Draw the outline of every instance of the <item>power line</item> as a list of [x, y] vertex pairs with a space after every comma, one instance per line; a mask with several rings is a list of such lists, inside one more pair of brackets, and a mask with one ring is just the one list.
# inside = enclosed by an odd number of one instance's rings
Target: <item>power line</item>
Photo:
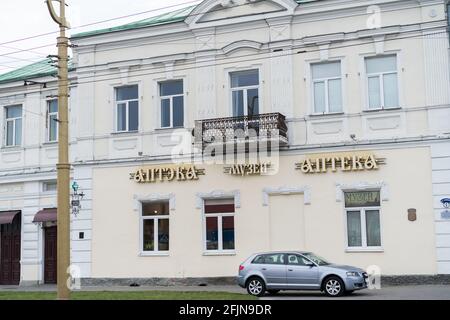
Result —
[[[84, 27], [103, 23], [134, 16], [141, 15], [147, 13], [168, 9], [192, 3], [200, 2], [198, 0], [187, 2], [187, 3], [168, 6], [136, 13], [124, 16], [117, 17], [78, 26], [71, 28], [72, 30]], [[27, 37], [0, 43], [0, 46], [11, 43], [27, 40], [44, 36], [58, 33], [60, 31], [53, 31], [55, 32], [50, 32]], [[20, 52], [33, 50], [34, 49], [46, 47], [56, 45], [53, 43], [51, 44], [45, 45], [38, 47], [31, 48], [5, 54], [3, 56]], [[229, 9], [227, 8], [220, 8], [222, 9], [211, 10], [207, 12], [197, 12], [199, 13], [188, 15], [191, 16], [202, 15], [207, 13], [221, 11]], [[246, 3], [240, 5], [236, 5], [233, 7], [245, 6], [254, 4], [256, 2], [262, 2], [268, 0], [260, 0], [252, 2]], [[382, 13], [400, 11], [405, 10], [402, 8], [395, 8], [397, 9], [383, 10]], [[352, 16], [366, 16], [370, 14], [366, 12], [367, 13], [356, 14], [352, 14]], [[253, 28], [252, 30], [267, 28], [267, 26], [260, 28]], [[225, 34], [229, 32], [223, 32], [221, 33], [217, 33], [217, 35]], [[297, 23], [292, 23], [292, 25], [298, 24], [302, 24], [303, 22]], [[446, 21], [445, 19], [441, 21]]]

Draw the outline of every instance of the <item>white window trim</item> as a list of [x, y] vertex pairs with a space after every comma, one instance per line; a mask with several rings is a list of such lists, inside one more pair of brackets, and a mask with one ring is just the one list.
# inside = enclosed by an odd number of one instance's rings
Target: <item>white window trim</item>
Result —
[[231, 113], [233, 117], [238, 117], [233, 114], [234, 109], [233, 104], [233, 92], [242, 91], [243, 91], [243, 109], [244, 113], [243, 116], [248, 116], [248, 90], [257, 89], [258, 91], [258, 114], [261, 114], [260, 107], [260, 92], [261, 94], [260, 87], [261, 82], [260, 75], [260, 70], [255, 68], [251, 69], [241, 70], [239, 71], [257, 71], [258, 73], [258, 84], [256, 85], [248, 86], [236, 87], [232, 87], [231, 82], [231, 78], [233, 73], [240, 72], [238, 71], [233, 71], [229, 73], [230, 91], [230, 97], [232, 113]]
[[[366, 207], [345, 208], [344, 213], [346, 245], [346, 252], [384, 252], [383, 246], [382, 227], [382, 213], [381, 206], [377, 206], [371, 207], [366, 206]], [[371, 210], [376, 210], [379, 212], [380, 238], [380, 246], [367, 246], [367, 237], [366, 216], [366, 212]], [[349, 246], [348, 239], [348, 215], [347, 215], [349, 211], [359, 211], [360, 215], [361, 239], [361, 246]]]
[[[309, 62], [311, 85], [311, 102], [312, 100], [311, 111], [312, 109], [311, 115], [327, 115], [340, 114], [344, 112], [344, 89], [343, 62], [340, 58], [335, 60], [331, 60], [318, 62]], [[340, 62], [341, 75], [337, 77], [331, 77], [314, 79], [312, 69], [314, 65], [331, 63], [335, 63]], [[341, 84], [341, 111], [330, 111], [329, 100], [328, 82], [332, 80], [340, 80]], [[325, 112], [316, 112], [315, 107], [315, 84], [320, 82], [324, 82], [325, 86]]]
[[[114, 130], [114, 133], [136, 133], [140, 131], [141, 123], [141, 108], [140, 99], [141, 85], [138, 81], [137, 83], [117, 84], [112, 84], [112, 90], [114, 105], [114, 116], [113, 120], [114, 122], [113, 126]], [[138, 96], [136, 99], [124, 100], [116, 100], [117, 94], [116, 90], [122, 87], [127, 87], [130, 86], [138, 86]], [[129, 131], [129, 102], [133, 102], [138, 101], [138, 126], [137, 130]], [[125, 102], [126, 106], [126, 130], [118, 130], [118, 105]]]
[[[202, 214], [203, 234], [203, 255], [217, 255], [226, 254], [231, 255], [235, 254], [236, 246], [236, 227], [234, 230], [234, 243], [235, 249], [223, 249], [223, 230], [222, 226], [223, 226], [222, 222], [224, 217], [234, 217], [234, 225], [236, 221], [235, 212], [213, 213], [205, 213], [203, 204]], [[207, 240], [206, 227], [206, 217], [218, 217], [218, 250], [208, 250], [206, 240]]]
[[[258, 92], [259, 110], [259, 114], [264, 114], [264, 98], [263, 94], [264, 76], [262, 65], [258, 64], [256, 65], [248, 65], [236, 67], [229, 68], [225, 68], [223, 72], [224, 72], [224, 81], [225, 85], [224, 88], [227, 92], [226, 96], [228, 100], [226, 102], [228, 106], [228, 115], [222, 115], [226, 117], [233, 117], [233, 108], [232, 89], [237, 89], [242, 87], [231, 88], [231, 74], [237, 72], [244, 71], [257, 70], [259, 77]], [[248, 111], [244, 110], [245, 114]]]
[[[140, 221], [139, 225], [140, 229], [139, 235], [140, 233], [140, 242], [139, 246], [140, 250], [139, 256], [168, 256], [170, 253], [170, 200], [166, 199], [167, 200], [145, 201], [140, 201], [139, 219]], [[144, 203], [157, 202], [161, 202], [165, 201], [169, 202], [169, 214], [165, 215], [143, 216], [142, 207]], [[159, 251], [158, 228], [158, 220], [163, 220], [165, 219], [169, 220], [169, 251]], [[144, 246], [143, 242], [144, 236], [143, 232], [144, 220], [154, 220], [154, 250], [150, 251], [144, 250]]]
[[58, 111], [56, 112], [50, 112], [49, 110], [51, 102], [56, 100], [58, 103], [58, 100], [56, 99], [48, 99], [50, 100], [46, 100], [46, 113], [47, 115], [46, 120], [47, 124], [46, 137], [46, 142], [49, 143], [53, 143], [58, 142], [59, 126], [57, 123], [56, 127], [56, 131], [55, 140], [51, 140], [50, 138], [51, 118], [52, 115], [56, 115], [56, 119], [58, 119], [59, 115], [59, 105], [58, 107]]
[[[4, 126], [4, 147], [7, 148], [13, 148], [22, 146], [23, 142], [23, 137], [24, 137], [23, 133], [24, 127], [23, 122], [24, 116], [23, 111], [24, 113], [23, 104], [12, 104], [14, 105], [9, 105], [4, 107], [4, 119], [5, 117]], [[21, 117], [7, 118], [7, 109], [11, 107], [15, 107], [16, 106], [20, 106], [21, 108]], [[18, 120], [20, 119], [22, 120], [22, 124], [21, 131], [22, 131], [20, 144], [16, 144], [16, 121]], [[12, 146], [7, 144], [8, 139], [8, 122], [13, 122], [13, 142]]]
[[[364, 111], [375, 111], [390, 110], [401, 109], [403, 104], [402, 93], [402, 88], [401, 65], [401, 52], [397, 51], [393, 51], [391, 52], [385, 52], [382, 54], [367, 54], [361, 56], [361, 74], [363, 75], [362, 79], [364, 87], [364, 107], [365, 105]], [[397, 69], [396, 71], [376, 73], [367, 73], [366, 63], [366, 59], [379, 57], [380, 58], [387, 56], [396, 56], [396, 61]], [[383, 83], [384, 79], [384, 75], [388, 75], [389, 74], [397, 74], [397, 86], [398, 102], [398, 106], [392, 107], [385, 107], [384, 87]], [[380, 86], [380, 96], [381, 106], [378, 108], [370, 108], [369, 83], [369, 78], [379, 76]]]
[[[164, 129], [185, 128], [185, 124], [186, 112], [185, 105], [186, 101], [185, 96], [186, 98], [185, 82], [183, 78], [179, 79], [169, 79], [162, 81], [158, 81], [158, 86], [159, 108], [159, 128]], [[160, 93], [160, 85], [164, 83], [165, 82], [171, 82], [174, 81], [182, 81], [183, 83], [183, 92], [180, 94], [162, 96]], [[173, 108], [173, 99], [176, 97], [183, 97], [183, 125], [180, 127], [174, 127], [173, 124], [173, 119], [174, 115]], [[170, 125], [168, 126], [162, 126], [162, 118], [161, 120], [162, 112], [162, 100], [167, 100], [165, 99], [169, 99], [170, 103]]]
[[263, 188], [262, 194], [263, 198], [262, 202], [263, 206], [268, 206], [269, 204], [269, 196], [274, 195], [288, 195], [303, 194], [304, 198], [304, 204], [307, 205], [311, 204], [311, 190], [309, 186], [295, 187], [291, 187], [283, 186], [277, 188], [269, 187]]

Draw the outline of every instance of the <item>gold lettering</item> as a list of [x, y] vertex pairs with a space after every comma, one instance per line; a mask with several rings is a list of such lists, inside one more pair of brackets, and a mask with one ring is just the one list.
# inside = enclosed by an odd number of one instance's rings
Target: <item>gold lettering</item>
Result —
[[143, 170], [140, 169], [136, 171], [134, 176], [134, 180], [139, 183], [142, 183], [144, 180], [144, 175]]
[[359, 171], [364, 170], [363, 165], [361, 162], [361, 157], [359, 156], [353, 156], [352, 159], [352, 170], [355, 171]]
[[176, 172], [176, 177], [177, 181], [182, 181], [186, 180], [185, 174], [183, 172], [183, 168], [179, 167], [177, 167]]
[[374, 170], [378, 169], [378, 165], [376, 160], [374, 156], [372, 155], [371, 155], [366, 159], [365, 164], [365, 168], [368, 170]]
[[186, 174], [186, 178], [189, 180], [198, 180], [198, 177], [194, 167], [190, 167], [189, 169], [188, 167]]
[[301, 167], [301, 171], [304, 173], [311, 173], [313, 172], [313, 168], [310, 160], [309, 159], [305, 159], [307, 160], [304, 160]]
[[322, 173], [326, 173], [327, 171], [326, 158], [322, 158], [321, 160], [322, 164]]
[[351, 158], [349, 157], [342, 157], [341, 160], [341, 167], [343, 171], [349, 171], [351, 170], [351, 166], [349, 162], [351, 161]]
[[167, 170], [168, 174], [167, 175], [167, 179], [168, 181], [172, 181], [173, 180], [175, 176], [175, 172], [173, 168], [168, 168]]

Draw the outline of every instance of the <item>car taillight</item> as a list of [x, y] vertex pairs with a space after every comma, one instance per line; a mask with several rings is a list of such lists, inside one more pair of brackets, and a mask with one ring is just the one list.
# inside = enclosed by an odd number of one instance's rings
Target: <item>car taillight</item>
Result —
[[242, 265], [239, 266], [239, 271], [242, 271], [244, 268], [244, 266]]

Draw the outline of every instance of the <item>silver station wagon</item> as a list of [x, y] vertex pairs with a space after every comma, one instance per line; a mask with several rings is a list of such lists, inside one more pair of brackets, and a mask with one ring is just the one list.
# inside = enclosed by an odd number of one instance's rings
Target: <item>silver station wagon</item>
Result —
[[248, 293], [255, 296], [263, 296], [266, 291], [271, 294], [275, 294], [282, 290], [319, 290], [324, 292], [329, 296], [335, 297], [352, 293], [353, 291], [367, 288], [367, 274], [364, 270], [355, 267], [338, 265], [327, 262], [326, 260], [310, 252], [297, 252], [271, 252], [255, 254], [251, 256], [239, 266], [238, 284], [242, 287], [247, 289]]

